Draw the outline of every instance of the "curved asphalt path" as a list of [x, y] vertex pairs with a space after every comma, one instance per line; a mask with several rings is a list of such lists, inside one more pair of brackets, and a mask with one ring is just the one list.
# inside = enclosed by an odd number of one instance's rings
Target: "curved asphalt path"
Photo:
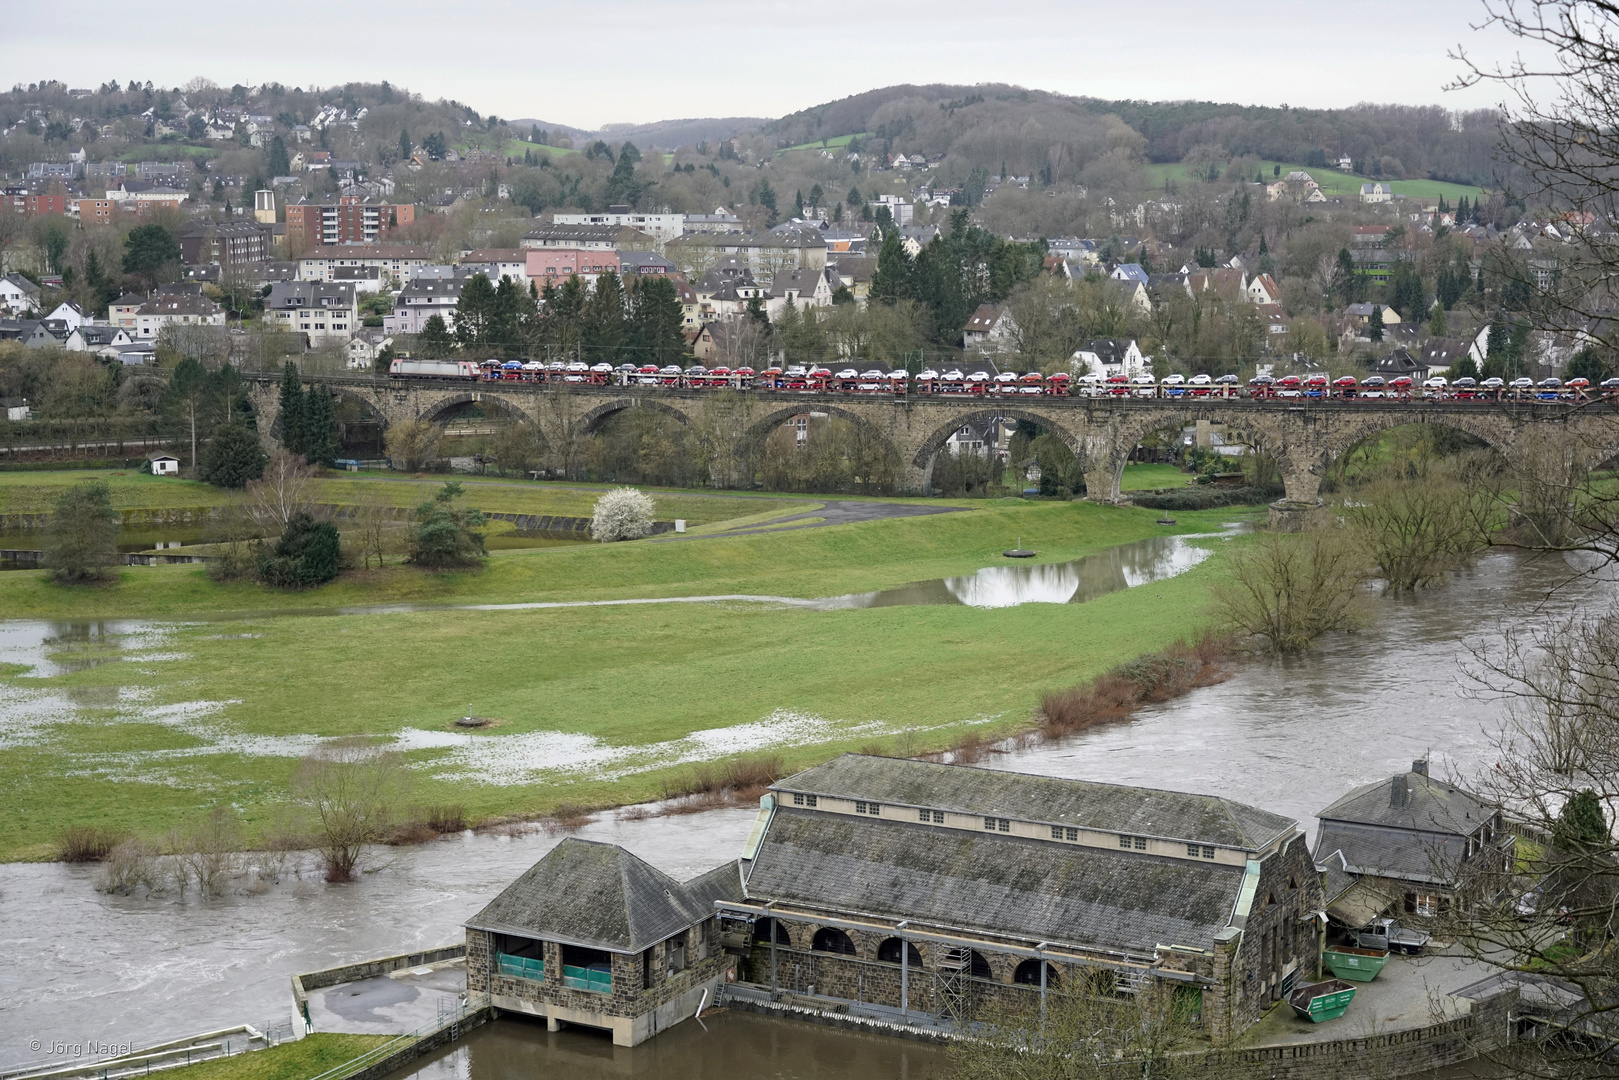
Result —
[[[779, 493], [747, 494], [715, 491], [690, 494], [705, 498], [720, 498], [765, 504], [772, 500], [822, 503], [822, 509], [808, 511], [752, 526], [706, 534], [661, 534], [654, 542], [702, 539], [717, 536], [736, 536], [762, 532], [773, 532], [965, 511], [966, 507], [855, 500], [823, 500], [812, 494]], [[607, 492], [615, 485], [555, 485], [541, 490], [562, 490], [582, 492]], [[469, 490], [479, 487], [505, 487], [537, 490], [533, 485], [517, 482], [487, 481], [480, 480], [468, 485]], [[399, 477], [368, 477], [386, 482], [420, 482], [428, 477], [403, 476]]]

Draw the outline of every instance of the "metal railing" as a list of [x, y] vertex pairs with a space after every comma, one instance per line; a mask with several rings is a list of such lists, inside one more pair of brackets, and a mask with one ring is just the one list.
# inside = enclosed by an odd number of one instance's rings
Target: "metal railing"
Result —
[[406, 1049], [416, 1042], [455, 1024], [488, 1005], [486, 1000], [477, 1002], [464, 1002], [450, 1012], [441, 1012], [437, 1019], [410, 1032], [392, 1039], [346, 1062], [315, 1076], [310, 1080], [343, 1080], [375, 1065]]

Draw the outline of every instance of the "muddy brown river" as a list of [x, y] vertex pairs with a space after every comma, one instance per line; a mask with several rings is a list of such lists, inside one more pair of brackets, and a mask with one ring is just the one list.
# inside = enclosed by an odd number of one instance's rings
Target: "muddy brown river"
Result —
[[[290, 874], [258, 895], [140, 899], [97, 894], [88, 868], [51, 864], [0, 865], [0, 950], [12, 961], [0, 966], [0, 1068], [42, 1061], [32, 1042], [89, 1038], [142, 1045], [211, 1028], [285, 1021], [292, 1014], [288, 975], [357, 959], [454, 941], [462, 922], [559, 839], [538, 831], [522, 837], [463, 835], [384, 853], [378, 869], [354, 885], [336, 886]], [[1521, 625], [1608, 607], [1619, 595], [1612, 582], [1583, 578], [1553, 593], [1571, 574], [1566, 562], [1496, 552], [1446, 586], [1412, 598], [1379, 600], [1371, 627], [1334, 639], [1305, 657], [1247, 663], [1227, 682], [1146, 710], [1127, 723], [988, 759], [987, 766], [1224, 795], [1298, 817], [1313, 830], [1313, 814], [1353, 785], [1382, 777], [1428, 752], [1437, 772], [1463, 775], [1487, 765], [1503, 704], [1464, 693], [1460, 667], [1468, 643], [1490, 642], [1504, 623]], [[557, 1072], [580, 1077], [921, 1077], [935, 1075], [942, 1057], [935, 1047], [726, 1012], [672, 1030], [634, 1051], [615, 1050], [596, 1037], [503, 1020], [412, 1070], [424, 1080], [481, 1080]], [[738, 852], [754, 814], [746, 809], [634, 821], [606, 813], [578, 835], [618, 843], [679, 878], [708, 868]]]

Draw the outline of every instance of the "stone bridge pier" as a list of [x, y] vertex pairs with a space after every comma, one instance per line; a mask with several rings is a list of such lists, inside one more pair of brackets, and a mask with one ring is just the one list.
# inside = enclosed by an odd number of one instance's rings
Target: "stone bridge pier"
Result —
[[[1389, 428], [1411, 424], [1440, 424], [1474, 435], [1498, 451], [1514, 466], [1574, 470], [1593, 467], [1619, 455], [1619, 409], [1605, 405], [1574, 407], [1562, 404], [1397, 401], [1291, 402], [1212, 398], [1163, 400], [1015, 397], [870, 396], [676, 390], [646, 387], [579, 386], [559, 389], [520, 383], [461, 383], [365, 376], [312, 376], [304, 381], [327, 389], [386, 428], [405, 419], [439, 423], [472, 406], [534, 427], [544, 443], [586, 435], [624, 409], [656, 409], [710, 438], [730, 439], [739, 450], [754, 449], [790, 419], [806, 414], [840, 418], [857, 426], [862, 437], [885, 442], [899, 455], [904, 491], [930, 492], [933, 463], [954, 432], [993, 420], [1026, 420], [1058, 435], [1080, 460], [1091, 501], [1119, 502], [1121, 474], [1132, 450], [1154, 432], [1178, 439], [1182, 430], [1202, 419], [1223, 424], [1229, 435], [1275, 457], [1288, 500], [1314, 502], [1331, 464], [1361, 441]], [[267, 449], [280, 444], [279, 376], [251, 375], [249, 393]]]

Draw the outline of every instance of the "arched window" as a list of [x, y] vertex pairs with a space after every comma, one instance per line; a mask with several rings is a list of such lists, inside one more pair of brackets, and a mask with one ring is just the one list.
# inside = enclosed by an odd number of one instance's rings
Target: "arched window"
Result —
[[815, 933], [812, 942], [812, 949], [816, 951], [849, 955], [857, 955], [853, 942], [845, 932], [833, 927], [823, 927]]
[[[881, 962], [891, 963], [897, 965], [901, 963], [901, 939], [897, 937], [891, 937], [880, 943], [878, 950], [877, 959]], [[910, 969], [918, 969], [922, 967], [922, 959], [918, 949], [913, 943], [906, 941], [904, 944], [907, 957], [906, 964]]]
[[993, 978], [992, 972], [986, 959], [976, 951], [970, 951], [970, 968], [969, 973], [971, 977], [980, 979], [989, 980]]
[[1044, 963], [1046, 970], [1046, 985], [1048, 989], [1055, 989], [1059, 981], [1058, 971], [1049, 963], [1035, 959], [1028, 959], [1021, 962], [1014, 971], [1013, 982], [1021, 985], [1039, 986], [1041, 981], [1040, 974], [1041, 963]]
[[770, 944], [772, 930], [774, 930], [775, 943], [779, 945], [791, 946], [791, 940], [786, 928], [767, 917], [759, 919], [755, 922], [753, 932], [753, 942], [761, 944]]

